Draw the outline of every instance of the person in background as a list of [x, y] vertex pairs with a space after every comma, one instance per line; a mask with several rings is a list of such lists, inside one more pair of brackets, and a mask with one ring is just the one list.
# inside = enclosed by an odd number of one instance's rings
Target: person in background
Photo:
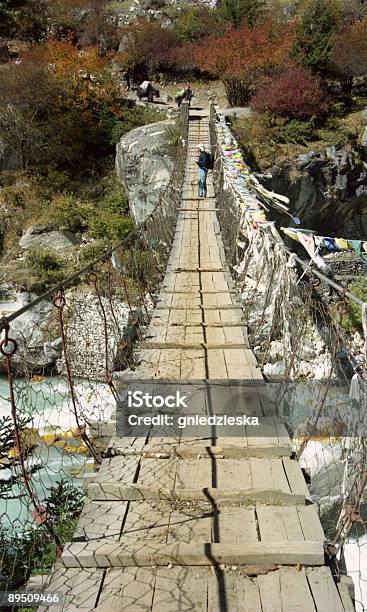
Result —
[[123, 79], [125, 83], [125, 89], [126, 91], [130, 91], [131, 83], [131, 71], [129, 67], [125, 70], [125, 71], [123, 75]]
[[184, 100], [186, 91], [187, 90], [183, 89], [176, 94], [175, 99], [177, 105], [179, 109], [181, 105], [183, 100]]
[[148, 89], [151, 84], [149, 80], [144, 80], [140, 86], [141, 91], [145, 94], [148, 92]]
[[207, 155], [204, 144], [198, 144], [199, 154], [198, 158], [196, 162], [198, 166], [198, 179], [199, 197], [206, 197], [207, 193], [207, 176], [208, 172], [207, 161]]
[[188, 101], [189, 105], [191, 104], [191, 101], [193, 97], [193, 91], [191, 85], [192, 84], [187, 84], [185, 91], [184, 98], [184, 99]]

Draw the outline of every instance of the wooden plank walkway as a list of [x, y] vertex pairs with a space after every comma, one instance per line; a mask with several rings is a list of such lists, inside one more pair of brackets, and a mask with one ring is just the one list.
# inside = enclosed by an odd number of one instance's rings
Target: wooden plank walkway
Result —
[[[350, 605], [344, 591], [342, 600], [328, 568], [324, 566], [324, 533], [298, 463], [292, 457], [291, 444], [287, 430], [267, 396], [263, 377], [248, 343], [240, 305], [226, 263], [215, 208], [216, 203], [212, 181], [208, 179], [208, 198], [197, 199], [196, 145], [201, 142], [209, 146], [209, 121], [206, 112], [191, 111], [186, 175], [174, 241], [158, 304], [139, 352], [140, 365], [136, 371], [128, 373], [127, 378], [151, 380], [158, 385], [160, 380], [193, 381], [212, 381], [213, 387], [210, 414], [242, 413], [259, 417], [258, 429], [246, 425], [240, 437], [232, 437], [221, 429], [198, 435], [195, 429], [177, 436], [165, 436], [151, 428], [143, 437], [112, 438], [109, 459], [104, 460], [99, 472], [88, 486], [89, 501], [82, 512], [73, 540], [66, 546], [60, 562], [56, 564], [48, 590], [65, 592], [64, 610], [116, 610], [166, 612], [202, 611], [291, 612], [332, 611], [343, 612]], [[207, 397], [199, 393], [197, 405], [199, 414], [209, 414]]]

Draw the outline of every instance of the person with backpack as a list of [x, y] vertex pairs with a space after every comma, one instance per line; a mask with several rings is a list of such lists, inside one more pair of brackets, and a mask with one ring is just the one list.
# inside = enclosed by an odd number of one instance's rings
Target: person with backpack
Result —
[[186, 89], [185, 87], [184, 99], [189, 103], [189, 107], [191, 105], [191, 101], [193, 97], [193, 92], [192, 88], [190, 84], [187, 84]]
[[178, 108], [180, 108], [182, 103], [185, 98], [186, 89], [181, 89], [175, 96], [175, 100], [177, 104]]
[[212, 170], [214, 166], [214, 158], [210, 153], [206, 152], [205, 147], [202, 143], [198, 145], [199, 153], [198, 158], [196, 162], [198, 166], [198, 179], [199, 197], [207, 197], [207, 178], [208, 170], [211, 169]]

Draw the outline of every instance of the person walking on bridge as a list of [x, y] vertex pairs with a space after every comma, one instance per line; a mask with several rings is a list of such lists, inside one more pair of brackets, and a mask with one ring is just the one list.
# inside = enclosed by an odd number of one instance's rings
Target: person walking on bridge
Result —
[[207, 181], [208, 167], [207, 160], [208, 156], [206, 152], [204, 144], [198, 144], [199, 154], [198, 158], [196, 162], [198, 166], [198, 179], [199, 197], [206, 197], [207, 193]]

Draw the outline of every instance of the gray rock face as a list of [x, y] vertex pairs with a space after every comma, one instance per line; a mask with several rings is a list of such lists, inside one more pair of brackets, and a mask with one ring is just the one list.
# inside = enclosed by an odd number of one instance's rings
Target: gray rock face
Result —
[[367, 126], [366, 126], [361, 142], [362, 146], [367, 148]]
[[164, 121], [135, 129], [124, 135], [117, 146], [116, 157], [116, 172], [119, 179], [123, 184], [128, 194], [131, 212], [136, 222], [141, 222], [151, 213], [169, 182], [174, 163], [166, 152], [166, 128], [173, 123], [169, 121]]
[[[340, 145], [328, 147], [323, 153], [312, 151], [299, 156], [296, 165], [298, 176], [292, 180], [289, 176], [295, 165], [272, 169], [272, 178], [264, 180], [266, 186], [277, 192], [289, 197], [293, 209], [302, 222], [302, 227], [308, 227], [327, 235], [339, 232], [342, 236], [357, 239], [365, 235], [363, 219], [367, 219], [367, 165], [354, 150]], [[289, 220], [284, 218], [280, 223], [288, 225]]]
[[226, 108], [222, 110], [221, 111], [221, 115], [223, 115], [226, 117], [250, 117], [254, 115], [254, 113], [251, 109], [250, 107], [229, 107], [231, 108]]
[[[54, 341], [46, 339], [48, 333], [47, 330], [54, 307], [52, 302], [44, 300], [20, 316], [11, 323], [9, 336], [17, 342], [18, 348], [13, 358], [13, 366], [16, 371], [24, 374], [48, 370], [54, 365], [61, 352], [61, 343], [59, 339]], [[9, 314], [23, 307], [37, 297], [36, 295], [16, 292], [10, 285], [0, 285], [0, 318]], [[0, 359], [0, 374], [6, 371], [4, 360]]]
[[38, 233], [37, 234], [35, 228], [30, 228], [20, 240], [19, 244], [23, 249], [40, 248], [56, 250], [62, 250], [75, 245], [79, 242], [75, 235], [68, 231], [54, 231]]

